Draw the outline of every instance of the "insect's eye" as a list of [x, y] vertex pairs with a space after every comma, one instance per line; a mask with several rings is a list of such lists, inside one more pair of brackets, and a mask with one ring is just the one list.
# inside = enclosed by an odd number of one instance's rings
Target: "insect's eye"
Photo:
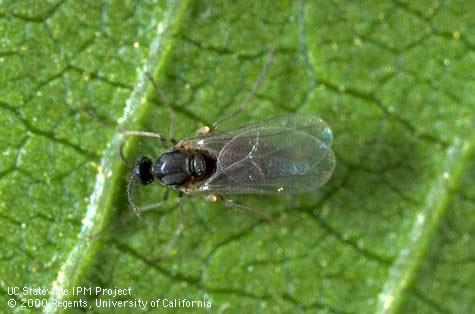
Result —
[[150, 183], [154, 180], [154, 177], [152, 171], [153, 162], [150, 158], [143, 156], [139, 158], [138, 158], [135, 164], [133, 169], [134, 175], [138, 180], [141, 184], [146, 185]]

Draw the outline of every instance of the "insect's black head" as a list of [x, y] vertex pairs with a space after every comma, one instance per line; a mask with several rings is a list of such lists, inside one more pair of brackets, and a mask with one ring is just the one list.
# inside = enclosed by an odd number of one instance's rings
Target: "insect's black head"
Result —
[[146, 185], [152, 183], [154, 179], [153, 172], [153, 162], [150, 158], [143, 156], [141, 156], [136, 160], [132, 169], [133, 175], [137, 181], [143, 185]]
[[154, 165], [153, 171], [156, 177], [162, 184], [174, 187], [179, 186], [185, 183], [191, 176], [188, 166], [189, 158], [186, 154], [179, 150], [175, 150], [173, 151], [164, 153], [160, 156], [158, 158]]

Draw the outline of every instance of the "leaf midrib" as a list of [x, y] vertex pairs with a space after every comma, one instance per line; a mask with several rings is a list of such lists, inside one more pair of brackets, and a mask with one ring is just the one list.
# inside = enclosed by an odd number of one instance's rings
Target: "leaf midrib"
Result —
[[[95, 183], [76, 243], [69, 253], [66, 259], [60, 267], [55, 280], [52, 284], [52, 292], [49, 300], [63, 300], [68, 297], [60, 292], [64, 289], [69, 289], [79, 281], [81, 275], [86, 271], [95, 255], [99, 245], [97, 241], [92, 240], [93, 236], [101, 231], [107, 223], [111, 215], [114, 192], [118, 190], [120, 179], [117, 174], [121, 173], [121, 164], [117, 157], [117, 153], [124, 136], [120, 133], [115, 133], [106, 148], [100, 162], [99, 170], [96, 176]], [[157, 29], [157, 33], [151, 43], [149, 49], [149, 54], [131, 94], [126, 103], [118, 128], [119, 130], [144, 116], [150, 107], [145, 101], [149, 85], [146, 73], [155, 73], [164, 68], [168, 61], [169, 56], [175, 41], [175, 35], [180, 29], [189, 5], [189, 0], [178, 2], [165, 12], [164, 20], [158, 22], [154, 20], [152, 24]], [[52, 313], [61, 312], [60, 308], [51, 306], [52, 302], [48, 302], [48, 306], [44, 308], [44, 313]]]
[[465, 169], [469, 166], [471, 158], [475, 150], [475, 134], [473, 131], [465, 140], [457, 139], [450, 145], [446, 151], [446, 156], [441, 172], [430, 189], [424, 202], [424, 206], [416, 216], [410, 232], [409, 240], [406, 246], [402, 249], [389, 270], [387, 280], [380, 293], [377, 302], [376, 313], [386, 314], [393, 313], [397, 313], [404, 297], [404, 294], [414, 279], [414, 277], [426, 254], [433, 236], [441, 220], [444, 216], [451, 199], [452, 194], [458, 187]]

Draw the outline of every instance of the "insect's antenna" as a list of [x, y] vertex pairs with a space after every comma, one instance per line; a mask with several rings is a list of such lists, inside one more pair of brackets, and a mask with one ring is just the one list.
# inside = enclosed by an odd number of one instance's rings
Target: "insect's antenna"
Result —
[[[131, 174], [129, 178], [129, 181], [127, 187], [127, 194], [129, 203], [132, 209], [137, 216], [140, 216], [140, 211], [136, 204], [135, 203], [133, 195], [135, 186], [137, 180], [133, 174]], [[125, 144], [124, 142], [120, 144], [119, 154], [121, 159], [124, 163], [128, 169], [129, 171], [133, 171], [133, 168], [126, 158], [124, 152], [124, 148]]]
[[133, 195], [134, 191], [134, 188], [136, 184], [136, 180], [134, 176], [130, 176], [129, 181], [127, 187], [127, 194], [129, 203], [132, 209], [137, 216], [140, 216], [140, 211], [136, 204], [135, 203]]
[[133, 170], [133, 169], [131, 165], [128, 161], [125, 156], [124, 151], [125, 142], [122, 142], [119, 150], [119, 154], [121, 159], [124, 163], [130, 172], [131, 171]]

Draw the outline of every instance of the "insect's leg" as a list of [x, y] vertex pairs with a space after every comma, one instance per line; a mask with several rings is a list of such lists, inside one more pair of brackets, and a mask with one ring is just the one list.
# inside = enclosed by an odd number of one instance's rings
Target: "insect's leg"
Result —
[[162, 200], [156, 203], [151, 204], [138, 207], [139, 212], [142, 213], [146, 211], [158, 208], [162, 206], [167, 202], [169, 197], [170, 191], [169, 189], [166, 189], [162, 198]]
[[179, 221], [176, 228], [174, 233], [171, 239], [169, 240], [160, 256], [156, 259], [153, 261], [158, 261], [162, 260], [168, 256], [173, 247], [176, 243], [184, 228], [184, 221], [183, 200], [183, 194], [181, 191], [178, 196], [179, 207]]
[[234, 201], [227, 199], [222, 196], [216, 196], [221, 200], [222, 200], [225, 206], [228, 207], [234, 208], [239, 210], [243, 210], [248, 212], [256, 216], [260, 219], [271, 223], [275, 223], [276, 219], [269, 215], [257, 209], [243, 205], [235, 203]]
[[[159, 139], [163, 145], [168, 145], [167, 140], [162, 134], [153, 132], [141, 131], [124, 130], [118, 129], [117, 131], [126, 136], [150, 137]], [[115, 125], [108, 121], [103, 120], [102, 118], [98, 116], [93, 112], [89, 110], [84, 106], [80, 106], [78, 109], [83, 113], [91, 118], [96, 122], [109, 129], [116, 131], [116, 125]], [[171, 144], [176, 144], [174, 143], [170, 140]]]
[[[135, 216], [133, 216], [129, 215], [128, 212], [124, 212], [118, 219], [113, 221], [101, 230], [94, 234], [89, 239], [94, 240], [100, 237], [104, 234], [109, 230], [114, 228], [125, 223]], [[138, 209], [140, 213], [159, 207], [166, 203], [169, 197], [170, 191], [170, 190], [166, 189], [161, 201], [157, 203], [139, 207]]]
[[210, 132], [211, 131], [210, 127], [206, 126], [204, 126], [200, 128], [196, 131], [196, 134], [197, 136], [202, 135], [204, 135]]
[[211, 195], [205, 195], [204, 198], [206, 200], [209, 202], [216, 202], [217, 200], [217, 196], [213, 194], [209, 194]]
[[[158, 133], [143, 131], [133, 131], [129, 130], [127, 131], [122, 131], [121, 133], [125, 136], [132, 136], [145, 137], [158, 138], [164, 148], [169, 148], [170, 146], [166, 138], [162, 135]], [[169, 141], [173, 144], [174, 144], [171, 140]]]
[[276, 48], [272, 48], [268, 53], [266, 62], [261, 71], [251, 91], [247, 95], [245, 99], [241, 103], [235, 111], [221, 119], [213, 123], [211, 127], [209, 126], [204, 126], [200, 128], [196, 131], [196, 135], [204, 135], [217, 129], [218, 126], [224, 122], [238, 115], [248, 104], [250, 100], [254, 97], [256, 93], [263, 81], [265, 77], [272, 62], [273, 56]]
[[105, 120], [104, 118], [99, 116], [94, 112], [88, 109], [87, 106], [83, 105], [79, 105], [78, 109], [84, 114], [86, 115], [90, 118], [97, 123], [102, 125], [102, 126], [112, 130], [115, 131], [117, 125], [114, 123], [110, 121]]
[[248, 105], [250, 101], [255, 95], [257, 91], [263, 82], [266, 75], [270, 67], [274, 54], [276, 48], [272, 47], [267, 56], [267, 59], [254, 85], [251, 91], [247, 95], [244, 100], [240, 103], [239, 107], [235, 111], [221, 119], [212, 124], [211, 130], [215, 130], [219, 125], [228, 120], [234, 117], [243, 111], [244, 108]]
[[151, 74], [148, 72], [145, 73], [151, 82], [154, 87], [157, 96], [164, 105], [167, 111], [169, 116], [169, 120], [168, 137], [171, 143], [175, 145], [178, 142], [174, 139], [175, 119], [175, 115], [169, 103], [164, 95], [161, 90], [158, 84]]

